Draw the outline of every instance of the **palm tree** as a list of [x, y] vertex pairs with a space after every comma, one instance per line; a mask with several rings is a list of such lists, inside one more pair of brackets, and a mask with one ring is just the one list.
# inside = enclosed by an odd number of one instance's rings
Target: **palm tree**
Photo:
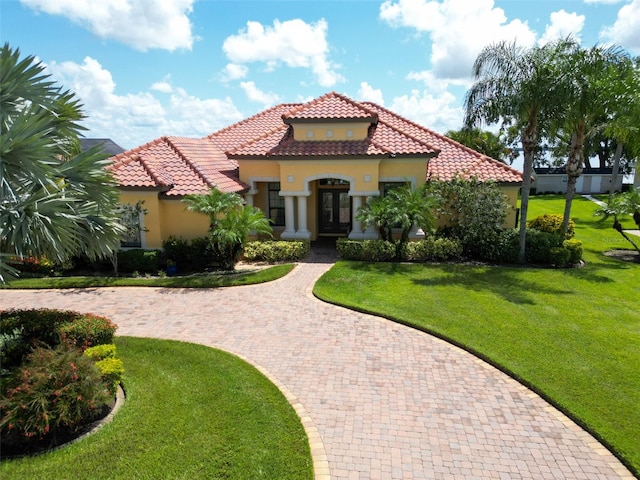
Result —
[[465, 96], [465, 125], [469, 128], [477, 126], [483, 122], [494, 123], [501, 121], [506, 125], [514, 125], [519, 131], [524, 157], [519, 234], [520, 245], [518, 259], [522, 264], [525, 258], [526, 226], [534, 156], [539, 147], [541, 132], [546, 128], [547, 120], [557, 115], [555, 107], [557, 91], [554, 67], [555, 58], [561, 53], [573, 47], [576, 43], [569, 38], [552, 44], [528, 49], [506, 42], [491, 45], [484, 48], [474, 62], [473, 71], [475, 82]]
[[44, 67], [31, 55], [20, 60], [20, 52], [5, 43], [0, 52], [0, 283], [14, 277], [18, 272], [7, 264], [7, 259], [32, 257], [39, 259], [43, 257], [61, 263], [74, 254], [85, 254], [91, 259], [109, 256], [118, 249], [122, 230], [117, 212], [118, 192], [115, 182], [106, 169], [109, 163], [98, 147], [80, 153], [78, 135], [85, 129], [77, 123], [84, 118], [80, 104], [71, 91], [64, 91], [44, 74]]
[[239, 195], [232, 193], [223, 192], [216, 188], [211, 188], [207, 194], [192, 194], [183, 196], [183, 200], [187, 205], [187, 210], [205, 214], [209, 217], [210, 226], [209, 227], [209, 233], [216, 230], [218, 222], [224, 213], [232, 210], [241, 207], [243, 202]]
[[368, 202], [366, 206], [360, 209], [356, 215], [357, 219], [369, 225], [374, 225], [383, 241], [394, 242], [393, 229], [400, 229], [400, 235], [396, 247], [396, 258], [400, 260], [404, 247], [408, 241], [412, 227], [420, 227], [425, 233], [433, 229], [435, 200], [425, 188], [416, 189], [412, 190], [409, 185], [402, 185], [389, 191], [384, 197], [377, 197]]
[[601, 207], [595, 212], [595, 216], [602, 216], [604, 221], [612, 215], [614, 222], [612, 228], [619, 232], [628, 242], [632, 244], [636, 251], [640, 252], [638, 245], [625, 233], [621, 223], [619, 221], [619, 217], [626, 215], [631, 215], [640, 230], [640, 189], [635, 189], [632, 187], [628, 192], [615, 195], [609, 199], [608, 204]]
[[249, 235], [254, 232], [271, 235], [272, 229], [268, 219], [264, 215], [262, 211], [254, 207], [243, 205], [242, 199], [238, 194], [223, 192], [216, 188], [212, 188], [207, 194], [197, 194], [185, 195], [183, 200], [187, 205], [187, 210], [205, 214], [209, 217], [209, 237], [211, 246], [223, 263], [223, 268], [227, 270], [233, 270], [243, 249]]
[[[614, 46], [606, 48], [596, 46], [589, 49], [575, 49], [562, 57], [557, 64], [561, 73], [556, 80], [564, 94], [561, 103], [564, 108], [563, 115], [558, 118], [554, 129], [569, 139], [569, 151], [566, 166], [566, 172], [568, 177], [564, 217], [564, 230], [567, 230], [569, 221], [573, 196], [575, 192], [577, 180], [582, 173], [585, 162], [585, 151], [584, 146], [587, 138], [604, 129], [615, 115], [616, 109], [620, 108], [620, 96], [625, 80], [629, 77], [631, 63], [628, 55], [620, 47]], [[637, 91], [629, 93], [637, 97]]]

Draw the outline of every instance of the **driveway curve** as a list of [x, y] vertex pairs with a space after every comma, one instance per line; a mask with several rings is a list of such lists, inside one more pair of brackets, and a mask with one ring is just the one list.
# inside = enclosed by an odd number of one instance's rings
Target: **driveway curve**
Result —
[[261, 369], [282, 389], [301, 416], [309, 434], [317, 479], [625, 479], [634, 477], [608, 450], [547, 402], [500, 371], [464, 351], [434, 337], [396, 323], [321, 302], [310, 293], [314, 283], [332, 264], [333, 258], [315, 252], [307, 263], [300, 263], [288, 276], [267, 284], [219, 289], [109, 288], [44, 291], [0, 290], [0, 308], [60, 308], [92, 312], [110, 317], [119, 327], [119, 335], [174, 339], [207, 345], [235, 353]]

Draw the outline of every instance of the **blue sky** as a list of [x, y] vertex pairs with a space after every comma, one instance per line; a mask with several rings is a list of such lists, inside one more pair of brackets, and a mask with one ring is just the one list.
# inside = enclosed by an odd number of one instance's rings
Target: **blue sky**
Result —
[[0, 40], [44, 62], [54, 79], [77, 93], [85, 107], [87, 137], [107, 137], [129, 149], [163, 135], [201, 137], [278, 103], [306, 101], [333, 90], [357, 100], [372, 100], [440, 133], [461, 127], [463, 96], [472, 81], [469, 74], [473, 60], [483, 46], [503, 40], [532, 45], [574, 33], [586, 47], [599, 43], [616, 43], [635, 55], [640, 55], [640, 0], [393, 0], [289, 1], [197, 0], [0, 0]]

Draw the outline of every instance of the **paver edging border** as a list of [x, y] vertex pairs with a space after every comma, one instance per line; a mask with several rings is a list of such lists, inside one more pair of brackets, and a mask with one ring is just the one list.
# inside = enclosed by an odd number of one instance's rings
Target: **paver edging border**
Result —
[[300, 420], [308, 439], [312, 460], [314, 475], [314, 480], [331, 480], [330, 467], [322, 439], [315, 424], [303, 405], [288, 387], [281, 382], [265, 368], [259, 364], [241, 354], [216, 346], [214, 348], [225, 351], [237, 357], [251, 365], [255, 368], [279, 389], [289, 403], [294, 409]]

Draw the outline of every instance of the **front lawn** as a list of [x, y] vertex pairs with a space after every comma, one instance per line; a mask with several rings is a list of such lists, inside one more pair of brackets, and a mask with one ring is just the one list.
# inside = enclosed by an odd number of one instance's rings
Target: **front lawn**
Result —
[[313, 470], [307, 436], [295, 411], [276, 387], [253, 367], [234, 356], [208, 347], [174, 341], [116, 337], [118, 356], [124, 360], [127, 401], [111, 422], [98, 432], [77, 443], [44, 455], [15, 460], [5, 460], [0, 463], [0, 479], [73, 479], [78, 478], [105, 479], [183, 479], [202, 478], [265, 479], [313, 479]]
[[213, 288], [254, 284], [262, 283], [278, 279], [286, 275], [294, 268], [295, 264], [282, 264], [266, 268], [247, 271], [236, 271], [186, 276], [168, 277], [141, 277], [137, 278], [127, 277], [88, 276], [60, 277], [20, 278], [0, 286], [0, 288], [19, 289], [51, 289], [127, 286], [177, 288]]
[[[313, 292], [323, 300], [383, 316], [441, 336], [478, 354], [534, 388], [604, 441], [638, 474], [640, 470], [640, 323], [638, 300], [640, 280], [640, 265], [620, 261], [601, 255], [604, 250], [629, 248], [623, 238], [611, 228], [611, 221], [600, 223], [593, 213], [598, 206], [579, 197], [574, 200], [572, 212], [576, 227], [576, 238], [584, 242], [586, 267], [559, 270], [534, 268], [478, 266], [454, 264], [424, 265], [383, 263], [339, 262], [318, 281]], [[561, 213], [565, 203], [561, 196], [532, 197], [529, 219], [544, 213]], [[624, 227], [633, 229], [633, 222], [629, 220]]]

